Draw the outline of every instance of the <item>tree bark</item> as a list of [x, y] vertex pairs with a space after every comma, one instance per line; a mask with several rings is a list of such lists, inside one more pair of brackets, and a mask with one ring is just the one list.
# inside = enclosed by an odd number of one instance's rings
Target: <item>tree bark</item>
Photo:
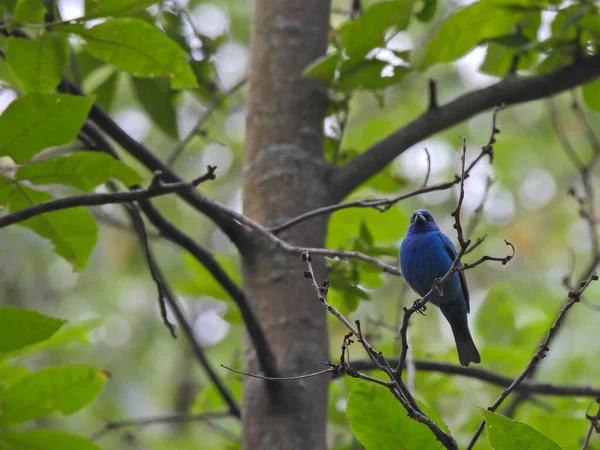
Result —
[[[326, 51], [330, 8], [330, 0], [256, 0], [249, 77], [249, 97], [244, 165], [244, 214], [267, 227], [278, 224], [299, 214], [327, 204], [328, 198], [325, 180], [328, 168], [323, 156], [323, 121], [326, 103], [326, 92], [318, 82], [302, 78], [302, 72], [307, 65]], [[268, 243], [256, 240], [242, 255], [244, 289], [253, 305], [284, 376], [301, 374], [322, 369], [320, 362], [329, 359], [325, 312], [309, 283], [303, 276], [304, 268], [298, 255], [289, 255], [275, 249]], [[269, 386], [265, 381], [245, 377], [243, 407], [243, 448], [247, 450], [326, 449], [326, 435], [327, 377], [318, 377], [292, 382], [284, 382], [278, 387]], [[325, 241], [326, 217], [304, 223], [282, 234], [282, 238], [301, 245], [322, 247]], [[254, 349], [246, 342], [244, 369], [256, 373], [259, 369]], [[321, 280], [325, 273], [323, 260], [315, 260], [316, 274]]]

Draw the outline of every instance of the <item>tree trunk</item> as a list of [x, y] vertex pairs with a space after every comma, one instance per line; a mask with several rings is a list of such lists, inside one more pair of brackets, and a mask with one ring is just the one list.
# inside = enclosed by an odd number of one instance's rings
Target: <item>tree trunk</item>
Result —
[[[249, 77], [249, 99], [244, 166], [244, 213], [261, 224], [272, 226], [309, 210], [325, 205], [327, 201], [325, 180], [328, 167], [324, 159], [322, 125], [326, 102], [326, 92], [316, 81], [302, 78], [302, 72], [307, 65], [326, 52], [330, 6], [329, 0], [256, 0]], [[263, 241], [257, 241], [243, 255], [244, 288], [259, 317], [283, 375], [297, 375], [322, 369], [320, 362], [328, 359], [328, 346], [325, 313], [309, 283], [302, 275], [305, 270], [298, 255], [284, 254]], [[326, 449], [327, 376], [285, 383], [274, 389], [261, 380], [245, 377], [243, 408], [243, 448], [247, 450]], [[282, 234], [283, 238], [299, 245], [324, 246], [327, 219], [320, 218], [302, 224]], [[247, 343], [244, 364], [246, 370], [253, 372], [259, 371], [254, 349]], [[323, 260], [315, 260], [315, 269], [321, 280], [325, 273]]]

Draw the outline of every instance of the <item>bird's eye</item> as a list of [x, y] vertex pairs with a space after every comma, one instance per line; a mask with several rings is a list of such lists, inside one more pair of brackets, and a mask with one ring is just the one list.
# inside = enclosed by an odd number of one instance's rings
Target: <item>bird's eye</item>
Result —
[[433, 217], [432, 219], [432, 216], [428, 215], [426, 216], [425, 216], [427, 221], [432, 221]]
[[415, 216], [413, 216], [415, 215], [411, 216], [410, 223], [413, 223], [415, 220]]

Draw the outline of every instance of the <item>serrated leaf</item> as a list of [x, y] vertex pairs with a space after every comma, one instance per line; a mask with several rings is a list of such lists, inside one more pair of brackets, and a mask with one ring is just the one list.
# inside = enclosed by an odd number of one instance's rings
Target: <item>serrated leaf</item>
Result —
[[[98, 231], [96, 222], [93, 216], [86, 208], [76, 207], [37, 215], [18, 224], [29, 228], [40, 236], [50, 240], [54, 247], [54, 251], [72, 264], [74, 271], [78, 271], [85, 267], [97, 240]], [[10, 196], [10, 208], [11, 212], [26, 208], [33, 205], [47, 201], [52, 200], [53, 196], [45, 192], [37, 191], [20, 184], [16, 184]]]
[[338, 52], [333, 52], [317, 59], [307, 66], [303, 72], [303, 77], [317, 78], [327, 87], [331, 86], [335, 78], [335, 72], [340, 58]]
[[142, 105], [151, 118], [155, 125], [162, 129], [167, 135], [174, 139], [178, 139], [178, 133], [176, 111], [172, 99], [172, 92], [167, 81], [162, 79], [151, 79], [133, 78], [132, 80], [137, 99]]
[[7, 155], [12, 157], [18, 163], [23, 163], [42, 150], [49, 147], [65, 144], [75, 139], [87, 116], [93, 102], [92, 98], [83, 97], [61, 94], [48, 94], [30, 93], [12, 102], [6, 109], [0, 117], [0, 156]]
[[[339, 83], [339, 90], [345, 92], [358, 89], [369, 90], [379, 90], [401, 82], [409, 71], [407, 67], [393, 67], [387, 62], [376, 60], [365, 60], [348, 69], [346, 66], [340, 76]], [[388, 76], [382, 76], [382, 70], [388, 66], [392, 73]]]
[[483, 0], [460, 9], [444, 20], [427, 47], [423, 58], [420, 62], [421, 67], [425, 68], [437, 63], [456, 60], [480, 44], [487, 40], [512, 33], [515, 27], [525, 16], [527, 12], [517, 8], [504, 8], [499, 0], [489, 1]]
[[75, 34], [83, 38], [87, 44], [85, 48], [91, 54], [120, 69], [142, 78], [169, 77], [172, 89], [192, 88], [197, 86], [196, 78], [190, 66], [187, 62], [185, 52], [172, 40], [158, 28], [142, 20], [133, 18], [114, 18], [105, 21], [89, 29], [77, 24], [62, 25], [55, 27], [56, 31]]
[[7, 388], [4, 394], [2, 409], [0, 413], [0, 423], [6, 424], [13, 423], [18, 423], [44, 416], [55, 411], [59, 411], [66, 415], [74, 413], [93, 400], [100, 392], [105, 382], [107, 373], [86, 365], [69, 365], [52, 367], [40, 370], [22, 378]]
[[100, 153], [78, 152], [67, 156], [51, 158], [21, 166], [15, 174], [15, 180], [27, 180], [35, 185], [60, 184], [72, 186], [87, 192], [92, 191], [95, 187], [112, 179], [117, 179], [129, 187], [139, 183], [143, 180], [136, 172], [121, 161], [116, 160], [109, 155]]
[[61, 328], [66, 321], [41, 314], [35, 311], [14, 307], [5, 307], [0, 309], [0, 353], [17, 350], [22, 348], [48, 339]]
[[366, 54], [374, 48], [385, 46], [386, 32], [392, 28], [398, 32], [408, 27], [412, 13], [413, 0], [383, 0], [370, 5], [359, 18], [346, 20], [339, 28], [338, 33], [341, 45], [349, 59], [355, 62], [362, 60]]
[[86, 19], [102, 17], [122, 15], [141, 10], [160, 2], [160, 0], [86, 0], [85, 3]]
[[586, 105], [593, 110], [600, 111], [600, 78], [597, 78], [593, 81], [585, 84], [581, 86], [583, 100]]
[[538, 431], [526, 424], [521, 422], [515, 421], [501, 415], [485, 410], [480, 410], [486, 421], [486, 431], [490, 445], [495, 450], [561, 450], [559, 445]]
[[47, 10], [45, 6], [41, 0], [18, 0], [15, 6], [13, 16], [16, 23], [20, 25], [27, 24], [35, 24], [42, 23]]
[[[427, 449], [444, 449], [441, 444], [426, 426], [408, 417], [407, 413], [398, 400], [385, 388], [372, 383], [360, 382], [350, 394], [346, 411], [352, 432], [367, 450], [404, 450]], [[438, 425], [443, 426], [440, 422], [436, 421]]]
[[37, 39], [33, 40], [18, 38], [9, 38], [7, 46], [7, 60], [13, 76], [17, 79], [22, 89], [26, 92], [52, 93], [61, 80], [67, 63], [68, 49], [66, 40], [50, 33], [46, 33]]
[[6, 445], [9, 450], [100, 450], [102, 449], [87, 437], [76, 435], [60, 431], [44, 429], [34, 429], [24, 432], [6, 431], [0, 435], [0, 444]]

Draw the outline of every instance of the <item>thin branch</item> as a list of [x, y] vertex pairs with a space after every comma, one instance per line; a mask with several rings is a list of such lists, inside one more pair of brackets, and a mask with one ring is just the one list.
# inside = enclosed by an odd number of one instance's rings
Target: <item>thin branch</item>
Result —
[[[569, 189], [568, 194], [575, 198], [579, 206], [579, 214], [586, 221], [591, 247], [591, 254], [590, 261], [579, 278], [579, 284], [591, 277], [600, 263], [600, 241], [598, 235], [598, 228], [594, 189], [592, 185], [592, 171], [600, 159], [600, 146], [593, 130], [589, 124], [574, 95], [572, 106], [587, 137], [592, 151], [592, 155], [587, 162], [577, 155], [572, 147], [554, 104], [550, 100], [550, 118], [558, 138], [565, 152], [578, 172], [583, 188], [583, 196], [579, 195], [573, 186]], [[508, 416], [512, 416], [522, 401], [526, 399], [526, 394], [520, 394], [515, 397], [504, 412]], [[574, 266], [574, 254], [572, 254], [572, 269], [570, 275], [563, 278], [563, 282], [571, 291], [570, 281]], [[534, 367], [527, 376], [532, 377], [536, 375], [538, 367]], [[550, 344], [559, 335], [557, 333], [551, 337]]]
[[231, 368], [222, 364], [220, 364], [221, 367], [235, 373], [242, 375], [264, 380], [271, 381], [291, 381], [304, 379], [322, 375], [326, 373], [332, 373], [334, 369], [330, 368], [326, 369], [312, 373], [303, 375], [288, 377], [275, 377], [265, 376], [248, 372], [246, 372]]
[[[201, 182], [206, 180], [205, 175], [204, 176], [190, 182], [184, 181], [169, 183], [164, 183], [159, 180], [163, 177], [161, 173], [156, 173], [152, 183], [147, 189], [137, 189], [124, 192], [106, 193], [87, 194], [55, 199], [40, 203], [31, 206], [0, 217], [0, 229], [26, 220], [37, 215], [70, 208], [84, 206], [97, 206], [109, 204], [119, 204], [142, 200], [160, 196], [172, 193], [180, 193], [184, 191], [190, 191]], [[214, 168], [212, 168], [213, 173], [210, 175], [214, 178]]]
[[[229, 389], [220, 379], [211, 365], [202, 347], [195, 338], [192, 327], [186, 317], [174, 293], [172, 292], [149, 247], [149, 243], [145, 240], [143, 235], [139, 232], [140, 242], [145, 251], [149, 266], [152, 268], [153, 276], [160, 287], [161, 294], [173, 312], [179, 324], [191, 345], [195, 355], [211, 381], [227, 405], [231, 415], [239, 419], [241, 418], [241, 412], [232, 394]], [[142, 220], [137, 209], [133, 212], [129, 209], [127, 209], [133, 224], [137, 231], [137, 224]]]
[[438, 103], [437, 88], [437, 84], [435, 80], [433, 79], [429, 79], [428, 81], [429, 97], [429, 101], [428, 110], [432, 110], [437, 108], [439, 107]]
[[240, 312], [249, 336], [256, 351], [260, 366], [263, 372], [267, 377], [276, 378], [280, 376], [274, 355], [259, 322], [244, 293], [229, 276], [215, 258], [212, 253], [205, 249], [190, 237], [178, 229], [155, 208], [150, 201], [144, 200], [139, 203], [140, 207], [149, 220], [160, 232], [163, 237], [173, 242], [190, 253], [200, 264], [204, 266], [213, 277], [225, 290], [236, 304]]
[[[478, 367], [464, 367], [459, 365], [434, 361], [416, 359], [414, 362], [415, 370], [422, 372], [430, 372], [461, 376], [478, 380], [505, 388], [509, 387], [514, 382], [514, 378], [508, 377], [489, 370]], [[564, 385], [557, 385], [550, 383], [542, 382], [538, 382], [531, 380], [525, 380], [515, 387], [515, 392], [521, 392], [534, 395], [534, 394], [554, 396], [566, 396], [595, 397], [600, 395], [600, 388], [590, 386]], [[356, 360], [352, 362], [352, 367], [360, 371], [376, 370], [380, 368], [370, 360]], [[397, 365], [399, 360], [396, 358], [387, 359], [392, 366]], [[334, 377], [336, 378], [344, 374], [337, 374]]]
[[213, 113], [221, 104], [224, 101], [236, 92], [247, 83], [247, 79], [243, 78], [230, 88], [216, 96], [206, 109], [200, 116], [195, 124], [187, 135], [178, 142], [167, 158], [166, 165], [172, 167], [176, 160], [181, 154], [192, 140], [201, 130], [206, 121], [210, 118]]
[[[304, 272], [304, 276], [310, 280], [318, 299], [328, 311], [344, 324], [349, 331], [355, 336], [362, 345], [372, 362], [389, 377], [390, 382], [384, 382], [378, 379], [370, 380], [384, 386], [390, 390], [390, 391], [406, 410], [409, 416], [415, 420], [426, 425], [440, 442], [448, 449], [458, 449], [457, 445], [453, 437], [445, 432], [423, 412], [416, 402], [414, 398], [402, 381], [395, 378], [394, 372], [389, 363], [382, 353], [375, 350], [368, 342], [362, 332], [360, 323], [357, 319], [354, 326], [340, 313], [331, 305], [327, 302], [326, 297], [329, 285], [329, 281], [326, 279], [320, 287], [317, 283], [312, 266], [312, 258], [309, 251], [305, 250], [301, 255], [302, 261], [306, 263], [308, 270]], [[351, 376], [355, 376], [357, 372], [348, 367], [345, 367], [346, 373]]]
[[424, 112], [421, 116], [375, 144], [334, 172], [331, 182], [331, 196], [334, 201], [339, 201], [409, 148], [428, 137], [485, 111], [499, 104], [513, 105], [551, 96], [592, 80], [600, 75], [600, 54], [587, 58], [582, 58], [570, 66], [545, 74], [527, 77], [507, 77], [492, 85], [463, 95], [444, 105]]
[[[166, 182], [182, 182], [181, 178], [141, 143], [131, 137], [107, 114], [95, 103], [89, 114], [88, 119], [90, 120], [112, 139], [120, 145], [123, 149], [151, 171], [161, 171]], [[235, 221], [231, 221], [231, 217], [224, 215], [216, 202], [207, 202], [203, 196], [197, 196], [196, 192], [189, 189], [176, 193], [186, 202], [213, 221], [239, 249], [244, 249], [248, 241], [248, 237]], [[65, 79], [59, 85], [60, 92], [78, 95], [83, 95], [82, 89]]]
[[119, 420], [114, 420], [106, 421], [104, 427], [90, 435], [90, 439], [94, 441], [99, 439], [111, 431], [127, 427], [142, 427], [160, 424], [175, 424], [209, 420], [214, 419], [231, 418], [230, 412], [222, 411], [224, 412], [208, 412], [194, 415], [186, 414], [178, 414], [158, 416]]
[[[581, 296], [585, 290], [592, 282], [597, 280], [598, 276], [594, 274], [587, 280], [581, 283], [578, 289], [570, 291], [568, 296], [569, 300], [563, 307], [548, 332], [546, 338], [539, 347], [524, 370], [501, 394], [488, 410], [494, 412], [502, 403], [530, 374], [546, 356], [549, 350], [549, 345], [560, 328], [562, 322], [571, 308], [580, 300]], [[472, 449], [482, 432], [485, 426], [486, 420], [482, 421], [466, 450]]]
[[[373, 208], [383, 212], [387, 210], [397, 203], [406, 199], [426, 193], [430, 192], [446, 190], [464, 181], [461, 176], [456, 175], [453, 180], [426, 186], [426, 183], [419, 188], [412, 191], [388, 198], [378, 198], [359, 200], [342, 203], [338, 203], [323, 207], [307, 212], [269, 229], [271, 233], [276, 234], [297, 224], [312, 218], [344, 209], [357, 207], [364, 208]], [[484, 156], [492, 154], [488, 146], [483, 147], [480, 153], [469, 165], [464, 171], [464, 175], [465, 179], [469, 177], [471, 171]], [[496, 115], [503, 107], [497, 107], [494, 113], [494, 124]], [[428, 181], [428, 175], [425, 180]]]
[[425, 188], [427, 186], [429, 179], [431, 171], [431, 157], [429, 152], [427, 148], [423, 149], [425, 150], [427, 161], [427, 170], [425, 178], [421, 188]]

